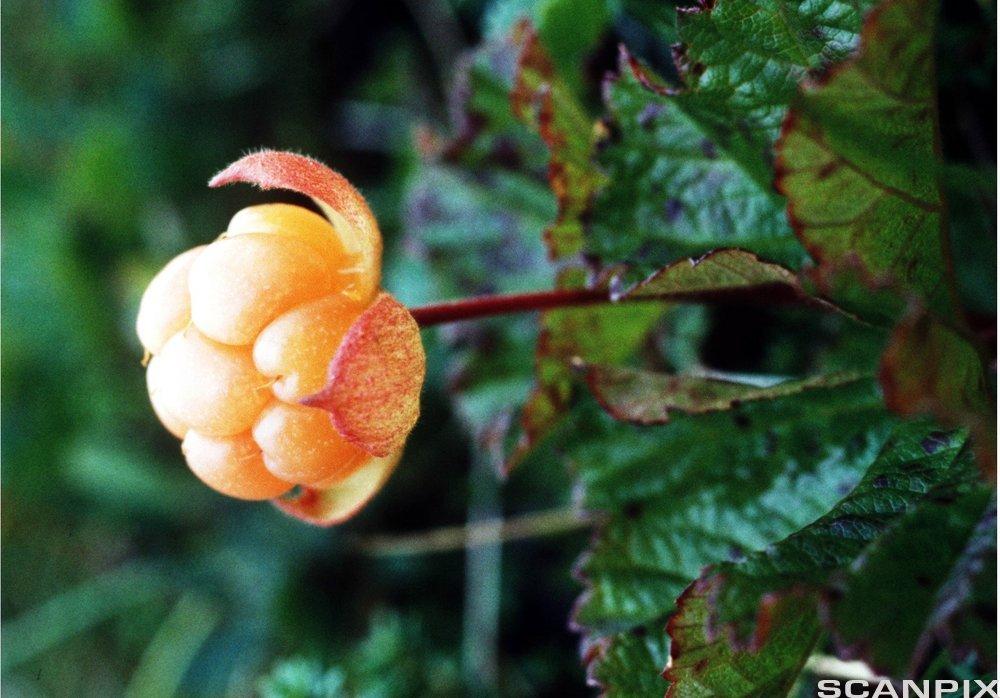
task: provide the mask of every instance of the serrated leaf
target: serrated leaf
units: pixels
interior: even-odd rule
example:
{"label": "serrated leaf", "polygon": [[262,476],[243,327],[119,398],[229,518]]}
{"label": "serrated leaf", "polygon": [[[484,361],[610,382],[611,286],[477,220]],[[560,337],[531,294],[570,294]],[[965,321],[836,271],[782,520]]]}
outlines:
{"label": "serrated leaf", "polygon": [[730,410],[748,402],[781,398],[812,389],[834,387],[864,379],[864,375],[856,372],[842,372],[794,380],[787,380],[763,386],[688,375],[673,375],[642,370],[604,366],[590,366],[585,373],[590,390],[604,409],[617,419],[643,425],[667,423],[675,412],[693,414]]}
{"label": "serrated leaf", "polygon": [[[996,543],[996,516],[995,493],[984,486],[956,497],[936,495],[910,513],[876,542],[837,588],[826,615],[843,655],[862,659],[880,673],[895,676],[918,676],[937,644],[950,648],[956,661],[963,661],[971,653],[988,668],[995,667],[996,647],[995,633],[974,631],[974,624],[992,622],[996,614],[995,583],[981,600],[974,599],[973,591],[980,578],[990,580],[989,566],[995,581]],[[891,626],[891,634],[880,631]]]}
{"label": "serrated leaf", "polygon": [[628,632],[596,640],[584,649],[584,660],[588,666],[588,684],[602,689],[602,696],[609,698],[662,698],[667,684],[661,675],[650,668],[666,666],[669,656],[669,647],[666,635],[658,624],[648,627],[640,626]]}
{"label": "serrated leaf", "polygon": [[[830,70],[820,83],[804,89],[787,116],[777,148],[777,187],[789,198],[788,213],[796,232],[824,273],[831,275],[855,263],[874,281],[890,281],[904,290],[920,293],[934,312],[949,318],[952,311],[950,271],[946,260],[942,196],[938,179],[939,161],[932,45],[937,3],[920,0],[896,0],[882,4],[865,22],[859,56]],[[878,306],[855,297],[858,312],[878,317],[883,313]]]}
{"label": "serrated leaf", "polygon": [[629,55],[623,51],[617,78],[605,84],[605,100],[609,114],[610,136],[600,145],[598,163],[607,174],[607,184],[596,196],[586,248],[587,252],[607,261],[635,266],[635,278],[641,278],[655,269],[684,256],[699,255],[715,247],[736,246],[796,268],[805,257],[785,219],[783,199],[769,187],[756,182],[702,130],[696,120],[683,109],[678,95],[660,93],[658,80]]}
{"label": "serrated leaf", "polygon": [[583,215],[589,208],[592,196],[601,183],[601,176],[592,166],[593,141],[591,121],[556,70],[536,33],[527,22],[521,22],[514,30],[514,42],[520,46],[515,82],[510,95],[513,113],[540,134],[549,151],[548,179],[558,205],[557,220],[546,229],[544,236],[551,258],[556,259],[576,254],[583,246]]}
{"label": "serrated leaf", "polygon": [[[574,432],[587,437],[569,452],[584,488],[584,506],[607,515],[588,554],[581,559],[577,570],[589,587],[577,604],[574,620],[592,639],[603,638],[613,646],[632,628],[665,621],[678,595],[707,564],[740,556],[778,541],[827,511],[858,480],[888,435],[888,422],[871,381],[816,390],[771,401],[746,404],[734,412],[678,417],[667,426],[638,429],[589,414]],[[591,668],[608,687],[631,679],[597,666]],[[647,671],[658,673],[663,666],[649,666]]]}
{"label": "serrated leaf", "polygon": [[688,300],[696,302],[729,301],[773,305],[789,303],[797,303],[827,308],[819,301],[809,296],[803,289],[796,275],[785,267],[765,261],[753,253],[738,249],[717,249],[694,258],[676,261],[657,270],[641,282],[626,290],[613,291],[615,300],[628,300],[661,298],[665,300]]}
{"label": "serrated leaf", "polygon": [[766,550],[757,553],[738,563],[723,563],[706,572],[704,576],[717,576],[724,580],[718,589],[715,612],[717,628],[727,628],[736,643],[744,643],[758,631],[756,618],[761,601],[766,596],[801,588],[817,588],[827,582],[833,573],[845,569],[863,553],[867,545],[878,539],[895,520],[915,508],[931,490],[945,486],[953,488],[974,483],[975,475],[964,434],[940,432],[927,423],[908,423],[899,426],[868,467],[863,480],[843,499],[817,520]]}
{"label": "serrated leaf", "polygon": [[[688,676],[676,678],[700,686],[706,674],[732,663],[731,652],[737,652],[747,663],[741,676],[757,676],[753,657],[765,658],[767,668],[776,632],[784,643],[787,626],[775,619],[774,610],[792,599],[799,606],[794,623],[819,629],[818,594],[836,573],[846,570],[896,522],[917,509],[923,501],[937,497],[954,499],[962,492],[977,486],[964,434],[939,432],[925,424],[902,424],[885,444],[857,487],[825,515],[785,539],[737,563],[727,562],[706,570],[688,593],[704,600],[705,606],[696,606],[697,619],[702,622],[699,646],[711,644],[719,650],[712,656],[684,657],[684,644],[671,650],[674,660],[695,668]],[[806,658],[814,640],[802,634],[796,643],[786,644],[782,652],[787,658]],[[690,645],[693,621],[679,620]],[[766,692],[742,692],[740,695],[770,695]]]}
{"label": "serrated leaf", "polygon": [[616,262],[629,262],[645,270],[718,246],[736,245],[797,269],[805,257],[784,217],[784,201],[772,188],[772,144],[798,82],[811,71],[846,56],[855,43],[863,11],[872,4],[827,0],[807,4],[779,1],[720,0],[678,12],[679,45],[674,53],[682,84],[667,85],[623,51],[619,77],[606,85],[605,93],[613,133],[598,157],[611,182],[596,201],[587,251]]}
{"label": "serrated leaf", "polygon": [[667,625],[671,640],[671,660],[664,675],[671,682],[666,698],[689,698],[709,696],[726,696],[730,698],[770,698],[787,695],[822,630],[815,616],[815,601],[807,597],[789,595],[776,599],[762,610],[760,620],[769,630],[752,652],[732,647],[726,636],[708,634],[705,630],[712,621],[712,605],[718,578],[699,578],[678,600],[678,610]]}

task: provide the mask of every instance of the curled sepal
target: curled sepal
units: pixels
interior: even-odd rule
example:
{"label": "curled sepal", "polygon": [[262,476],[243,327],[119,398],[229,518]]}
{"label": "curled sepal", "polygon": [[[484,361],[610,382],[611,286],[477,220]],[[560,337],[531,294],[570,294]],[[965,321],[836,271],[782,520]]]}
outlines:
{"label": "curled sepal", "polygon": [[331,526],[349,519],[369,502],[388,479],[400,459],[402,450],[398,450],[385,457],[375,457],[347,477],[329,485],[303,486],[296,495],[272,500],[276,507],[289,515],[316,526]]}
{"label": "curled sepal", "polygon": [[386,456],[401,448],[419,415],[419,397],[424,378],[426,361],[417,323],[407,309],[389,294],[382,292],[351,326],[329,366],[327,385],[323,390],[302,400],[302,404],[327,410],[331,415],[334,426],[343,437],[374,456]]}
{"label": "curled sepal", "polygon": [[285,189],[311,197],[334,226],[346,251],[357,259],[357,279],[356,295],[361,298],[370,298],[376,293],[380,277],[382,249],[381,235],[375,218],[362,195],[341,175],[314,159],[290,152],[263,150],[246,156],[234,162],[214,176],[209,183],[209,187],[218,187],[237,182],[255,184],[264,190]]}

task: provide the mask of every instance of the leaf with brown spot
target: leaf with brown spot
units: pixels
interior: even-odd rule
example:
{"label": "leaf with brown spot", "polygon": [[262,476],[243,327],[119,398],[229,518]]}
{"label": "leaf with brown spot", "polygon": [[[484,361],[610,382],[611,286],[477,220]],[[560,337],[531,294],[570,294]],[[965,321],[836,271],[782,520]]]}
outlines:
{"label": "leaf with brown spot", "polygon": [[616,300],[662,297],[666,300],[719,301],[729,300],[773,304],[792,302],[819,303],[807,296],[795,274],[786,268],[764,260],[753,253],[738,249],[717,249],[698,257],[676,261],[658,270],[633,288],[615,293]]}
{"label": "leaf with brown spot", "polygon": [[894,412],[907,417],[932,415],[943,424],[950,426],[965,426],[971,429],[976,457],[982,471],[990,480],[996,476],[996,423],[995,408],[989,399],[983,358],[969,339],[926,312],[914,307],[893,330],[880,364],[879,377],[887,406]]}
{"label": "leaf with brown spot", "polygon": [[[705,571],[702,578],[714,580],[707,618],[706,635],[723,635],[736,650],[755,649],[774,626],[762,626],[762,619],[769,621],[768,607],[777,600],[792,595],[811,599],[812,607],[801,614],[818,625],[818,599],[836,577],[849,571],[899,525],[934,503],[947,503],[959,500],[971,489],[980,488],[964,432],[940,433],[932,423],[900,423],[869,464],[862,480],[826,513],[784,539],[755,552],[739,562],[722,562]],[[921,568],[911,560],[900,571],[899,587],[918,583]]]}
{"label": "leaf with brown spot", "polygon": [[679,698],[696,695],[739,696],[785,696],[797,678],[821,631],[815,612],[816,600],[808,594],[791,594],[776,598],[760,610],[758,627],[765,628],[752,649],[734,648],[723,634],[711,632],[714,597],[725,580],[716,576],[703,576],[694,582],[677,600],[677,610],[666,627],[671,639],[671,658],[663,674],[670,684],[666,697]]}
{"label": "leaf with brown spot", "polygon": [[592,122],[556,71],[537,34],[527,22],[520,22],[514,30],[514,42],[520,46],[515,82],[510,94],[512,110],[524,123],[537,131],[549,149],[548,179],[559,206],[556,221],[545,230],[544,237],[551,259],[558,259],[576,254],[583,248],[583,223],[596,191],[604,179],[592,162],[594,147],[594,133]]}
{"label": "leaf with brown spot", "polygon": [[[933,38],[937,4],[920,0],[897,0],[881,5],[867,17],[862,32],[860,54],[855,59],[836,65],[819,81],[804,88],[785,119],[777,146],[776,187],[788,197],[788,216],[797,235],[828,276],[849,265],[859,265],[870,278],[894,282],[899,293],[920,293],[932,311],[945,318],[953,316],[952,282],[944,231],[943,201],[938,175],[940,171],[933,64]],[[877,297],[832,298],[852,305],[849,309],[875,318],[882,314]]]}
{"label": "leaf with brown spot", "polygon": [[733,382],[697,376],[672,375],[642,370],[604,366],[588,366],[585,373],[590,390],[604,409],[616,419],[642,425],[661,424],[668,422],[674,412],[693,414],[729,410],[742,403],[760,400],[771,400],[810,390],[834,387],[865,379],[864,375],[857,372],[841,372],[795,380],[788,380],[764,386]]}
{"label": "leaf with brown spot", "polygon": [[996,645],[996,493],[983,485],[948,497],[939,493],[905,516],[868,550],[835,585],[827,599],[825,617],[832,631],[841,657],[863,660],[877,672],[900,677],[920,676],[941,647],[947,648],[956,663],[975,655],[987,671],[995,671]]}

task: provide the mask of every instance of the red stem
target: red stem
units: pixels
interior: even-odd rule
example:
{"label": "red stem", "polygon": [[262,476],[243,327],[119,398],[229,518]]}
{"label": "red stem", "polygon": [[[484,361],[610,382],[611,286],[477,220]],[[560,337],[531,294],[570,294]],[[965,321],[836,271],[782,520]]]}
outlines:
{"label": "red stem", "polygon": [[421,328],[458,321],[515,313],[536,311],[554,308],[590,305],[611,302],[607,289],[569,289],[506,295],[478,296],[413,308],[409,310]]}
{"label": "red stem", "polygon": [[823,300],[809,296],[796,287],[776,282],[754,286],[696,290],[666,290],[658,293],[628,294],[617,300],[613,299],[607,289],[568,289],[505,295],[478,296],[408,309],[421,328],[452,322],[506,314],[599,304],[650,301],[696,303],[722,303],[773,306],[778,305],[803,305],[836,312],[835,307]]}

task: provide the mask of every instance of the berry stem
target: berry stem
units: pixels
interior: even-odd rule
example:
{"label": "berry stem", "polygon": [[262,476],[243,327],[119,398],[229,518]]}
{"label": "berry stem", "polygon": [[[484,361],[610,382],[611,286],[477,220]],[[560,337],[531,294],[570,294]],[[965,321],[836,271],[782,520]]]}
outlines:
{"label": "berry stem", "polygon": [[649,301],[693,303],[724,303],[761,306],[792,305],[811,307],[829,312],[843,312],[821,298],[810,296],[799,289],[782,283],[767,283],[754,286],[709,289],[673,290],[643,295],[626,295],[619,299],[614,299],[607,288],[575,289],[561,289],[517,294],[476,296],[411,308],[408,309],[421,328],[442,324],[509,314],[588,305]]}
{"label": "berry stem", "polygon": [[410,308],[410,312],[421,328],[435,325],[507,314],[529,312],[555,308],[599,304],[612,302],[608,289],[575,289],[556,290],[518,294],[477,296],[418,307]]}

